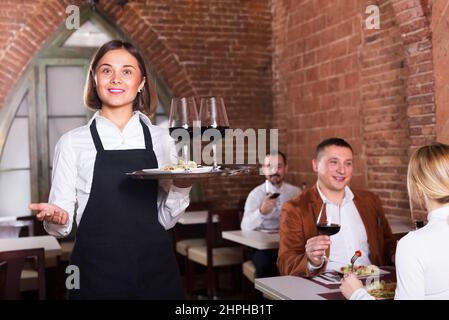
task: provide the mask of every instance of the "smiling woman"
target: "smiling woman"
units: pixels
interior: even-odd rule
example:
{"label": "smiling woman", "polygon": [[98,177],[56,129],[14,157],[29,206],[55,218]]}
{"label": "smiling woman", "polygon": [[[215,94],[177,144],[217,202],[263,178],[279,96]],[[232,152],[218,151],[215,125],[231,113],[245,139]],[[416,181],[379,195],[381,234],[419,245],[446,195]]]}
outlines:
{"label": "smiling woman", "polygon": [[124,173],[145,168],[154,168],[175,162],[176,150],[168,130],[152,125],[147,115],[151,115],[156,110],[156,95],[143,59],[137,49],[129,43],[115,40],[107,43],[98,50],[91,63],[85,89],[85,102],[91,109],[99,109],[87,125],[68,132],[61,138],[56,147],[49,203],[31,204],[30,209],[38,211],[37,218],[44,221],[45,229],[51,234],[64,237],[70,233],[76,207],[78,229],[70,263],[80,269],[80,289],[69,289],[69,298],[74,299],[180,299],[184,297],[178,268],[166,229],[173,227],[189,203],[190,185],[159,184],[157,180],[131,180]]}
{"label": "smiling woman", "polygon": [[[111,103],[111,107],[131,103],[133,111],[139,110],[148,115],[153,114],[157,106],[157,97],[156,92],[152,83],[149,79],[149,73],[143,59],[135,47],[128,43],[116,40],[107,43],[101,47],[92,61],[90,67],[85,88],[84,96],[87,106],[95,110],[101,109],[103,105]],[[115,94],[119,96],[117,99],[111,97]]]}

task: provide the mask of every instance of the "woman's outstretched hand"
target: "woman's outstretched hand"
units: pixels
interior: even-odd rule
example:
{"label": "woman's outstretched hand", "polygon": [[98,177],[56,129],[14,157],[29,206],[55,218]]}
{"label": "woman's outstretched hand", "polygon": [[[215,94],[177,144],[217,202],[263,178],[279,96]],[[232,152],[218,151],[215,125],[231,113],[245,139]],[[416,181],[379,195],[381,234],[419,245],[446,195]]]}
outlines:
{"label": "woman's outstretched hand", "polygon": [[362,288],[363,288],[363,283],[352,273],[348,273],[350,274],[345,274],[345,275],[342,279],[340,289],[343,295],[344,295],[346,299],[350,299],[352,295],[357,289]]}
{"label": "woman's outstretched hand", "polygon": [[30,209],[34,211],[39,211],[36,215],[37,219],[41,221],[47,221],[47,222],[61,225],[65,225],[68,221],[69,217],[68,213],[63,209],[55,205],[47,203],[31,203],[29,206]]}

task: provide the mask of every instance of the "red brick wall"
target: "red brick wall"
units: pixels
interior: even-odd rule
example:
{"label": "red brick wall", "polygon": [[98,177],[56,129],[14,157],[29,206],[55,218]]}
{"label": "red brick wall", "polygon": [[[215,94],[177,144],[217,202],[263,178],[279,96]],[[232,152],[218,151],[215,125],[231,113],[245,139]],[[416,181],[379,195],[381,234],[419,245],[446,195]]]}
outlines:
{"label": "red brick wall", "polygon": [[[353,185],[370,189],[380,195],[388,213],[408,214],[405,190],[405,172],[409,153],[418,146],[435,140],[435,110],[443,110],[444,99],[440,99],[440,108],[436,108],[434,74],[434,68],[430,22],[433,17],[439,21],[432,8],[444,8],[439,1],[409,0],[262,0],[240,1],[227,0],[201,1],[152,1],[134,0],[121,9],[107,0],[97,9],[124,30],[140,47],[155,70],[175,95],[222,95],[225,99],[232,127],[249,128],[277,127],[280,131],[280,148],[288,153],[290,168],[289,180],[299,185],[305,180],[310,186],[315,179],[310,163],[315,145],[328,136],[342,136],[354,146],[356,159]],[[5,0],[0,5],[0,109],[32,57],[64,20],[66,5],[86,2],[63,0],[40,1],[24,0],[20,2]],[[227,206],[234,206],[261,178],[234,179],[204,182],[206,198]],[[364,26],[365,9],[368,4],[379,5],[381,13],[381,30],[366,30]]]}
{"label": "red brick wall", "polygon": [[[406,175],[408,162],[409,136],[407,112],[406,83],[408,72],[401,35],[398,28],[391,0],[366,2],[366,5],[375,4],[380,7],[380,30],[368,30],[363,25],[362,30],[363,39],[360,50],[361,54],[359,62],[362,76],[360,85],[361,97],[361,107],[363,111],[363,125],[362,134],[367,166],[367,188],[382,197],[385,210],[389,213],[408,215],[409,204],[406,188]],[[365,11],[363,6],[361,12]]]}
{"label": "red brick wall", "polygon": [[402,0],[393,3],[397,23],[399,27],[405,51],[406,60],[409,70],[409,74],[407,78],[407,93],[410,151],[409,154],[418,147],[435,141],[435,125],[436,121],[435,112],[435,78],[432,51],[432,41],[430,25],[431,15],[431,8],[428,0]]}
{"label": "red brick wall", "polygon": [[303,0],[301,1],[273,1],[273,25],[275,49],[273,63],[275,117],[276,125],[282,128],[281,146],[290,156],[289,170],[294,182],[299,185],[304,179],[310,186],[315,180],[315,175],[310,168],[315,146],[323,139],[333,136],[345,137],[353,146],[356,156],[356,169],[354,177],[354,185],[366,186],[365,163],[361,134],[362,126],[360,92],[361,73],[359,51],[362,38],[360,16],[356,1],[323,1]]}
{"label": "red brick wall", "polygon": [[[281,145],[291,157],[290,170],[293,181],[298,184],[305,180],[310,186],[316,179],[310,164],[314,148],[320,140],[333,136],[345,138],[354,146],[356,159],[353,186],[366,188],[378,194],[382,200],[387,213],[402,215],[409,215],[405,181],[409,152],[417,146],[434,140],[433,68],[428,30],[429,25],[425,15],[427,2],[408,0],[397,1],[389,0],[371,1],[341,0],[333,1],[307,0],[289,1],[273,0],[273,91],[275,114],[275,123],[283,132]],[[369,16],[364,11],[370,3],[380,7],[380,19],[381,25],[379,30],[366,30],[364,21]]]}
{"label": "red brick wall", "polygon": [[449,33],[449,26],[447,18],[449,14],[449,2],[440,0],[438,1],[433,1],[432,14],[431,21],[432,41],[434,66],[435,84],[435,100],[437,108],[436,109],[436,134],[438,141],[449,144],[449,85],[449,73],[447,67],[449,64],[449,37],[447,36]]}
{"label": "red brick wall", "polygon": [[[133,0],[122,9],[115,5],[113,1],[101,1],[98,10],[111,20],[116,22],[143,51],[153,68],[172,91],[175,96],[190,95],[221,95],[225,99],[231,126],[237,128],[270,128],[272,123],[271,22],[270,4],[265,0],[237,1],[230,0],[198,1],[153,1]],[[0,3],[0,109],[4,104],[6,98],[12,91],[16,82],[34,54],[39,50],[54,30],[64,22],[66,5],[85,3],[87,1],[55,0],[22,0],[19,6],[17,1],[7,0]],[[206,198],[226,207],[236,205],[260,179],[260,176],[247,179],[233,179],[204,182]]]}

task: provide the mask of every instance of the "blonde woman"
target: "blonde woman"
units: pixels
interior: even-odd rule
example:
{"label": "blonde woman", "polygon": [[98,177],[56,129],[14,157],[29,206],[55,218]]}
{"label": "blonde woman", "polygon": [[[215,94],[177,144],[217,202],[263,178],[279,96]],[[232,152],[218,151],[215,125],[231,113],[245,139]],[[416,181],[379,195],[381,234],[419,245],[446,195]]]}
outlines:
{"label": "blonde woman", "polygon": [[[408,168],[407,183],[411,210],[413,210],[413,204],[418,204],[427,209],[428,215],[428,224],[421,229],[411,232],[399,241],[396,252],[397,286],[394,299],[449,299],[449,252],[448,248],[449,242],[449,145],[437,143],[422,147],[415,152],[411,158]],[[363,287],[362,283],[353,274],[343,279],[340,289],[345,297],[352,300],[363,299],[374,299]]]}

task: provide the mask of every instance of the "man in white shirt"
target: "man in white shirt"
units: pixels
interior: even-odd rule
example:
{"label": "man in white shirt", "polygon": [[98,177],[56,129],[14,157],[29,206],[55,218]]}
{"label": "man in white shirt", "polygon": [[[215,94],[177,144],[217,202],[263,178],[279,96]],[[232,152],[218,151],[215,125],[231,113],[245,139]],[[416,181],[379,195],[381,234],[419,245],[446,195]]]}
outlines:
{"label": "man in white shirt", "polygon": [[[353,163],[353,152],[351,147],[345,140],[338,138],[331,138],[323,141],[317,146],[315,157],[312,162],[314,170],[318,177],[316,185],[306,190],[299,196],[286,203],[283,208],[280,225],[280,242],[278,264],[279,270],[282,275],[293,275],[312,276],[319,272],[327,270],[339,270],[341,266],[348,265],[356,250],[361,251],[361,256],[355,263],[365,265],[369,264],[384,265],[391,264],[395,248],[395,240],[384,214],[380,200],[377,196],[370,192],[352,189],[348,186],[352,177]],[[317,221],[319,214],[325,210],[327,217],[334,218],[340,216],[340,231],[332,236],[318,234]],[[323,258],[324,252],[327,258]]]}
{"label": "man in white shirt", "polygon": [[[266,179],[264,183],[258,186],[250,192],[246,201],[245,206],[244,215],[241,224],[241,230],[271,229],[275,230],[279,228],[279,219],[282,206],[284,203],[300,193],[300,188],[284,182],[284,177],[288,170],[286,155],[279,151],[278,154],[274,155],[267,154],[264,160],[263,168]],[[277,256],[277,249],[272,250],[253,250],[252,259],[256,269],[256,277],[268,277],[278,275],[276,264]]]}

